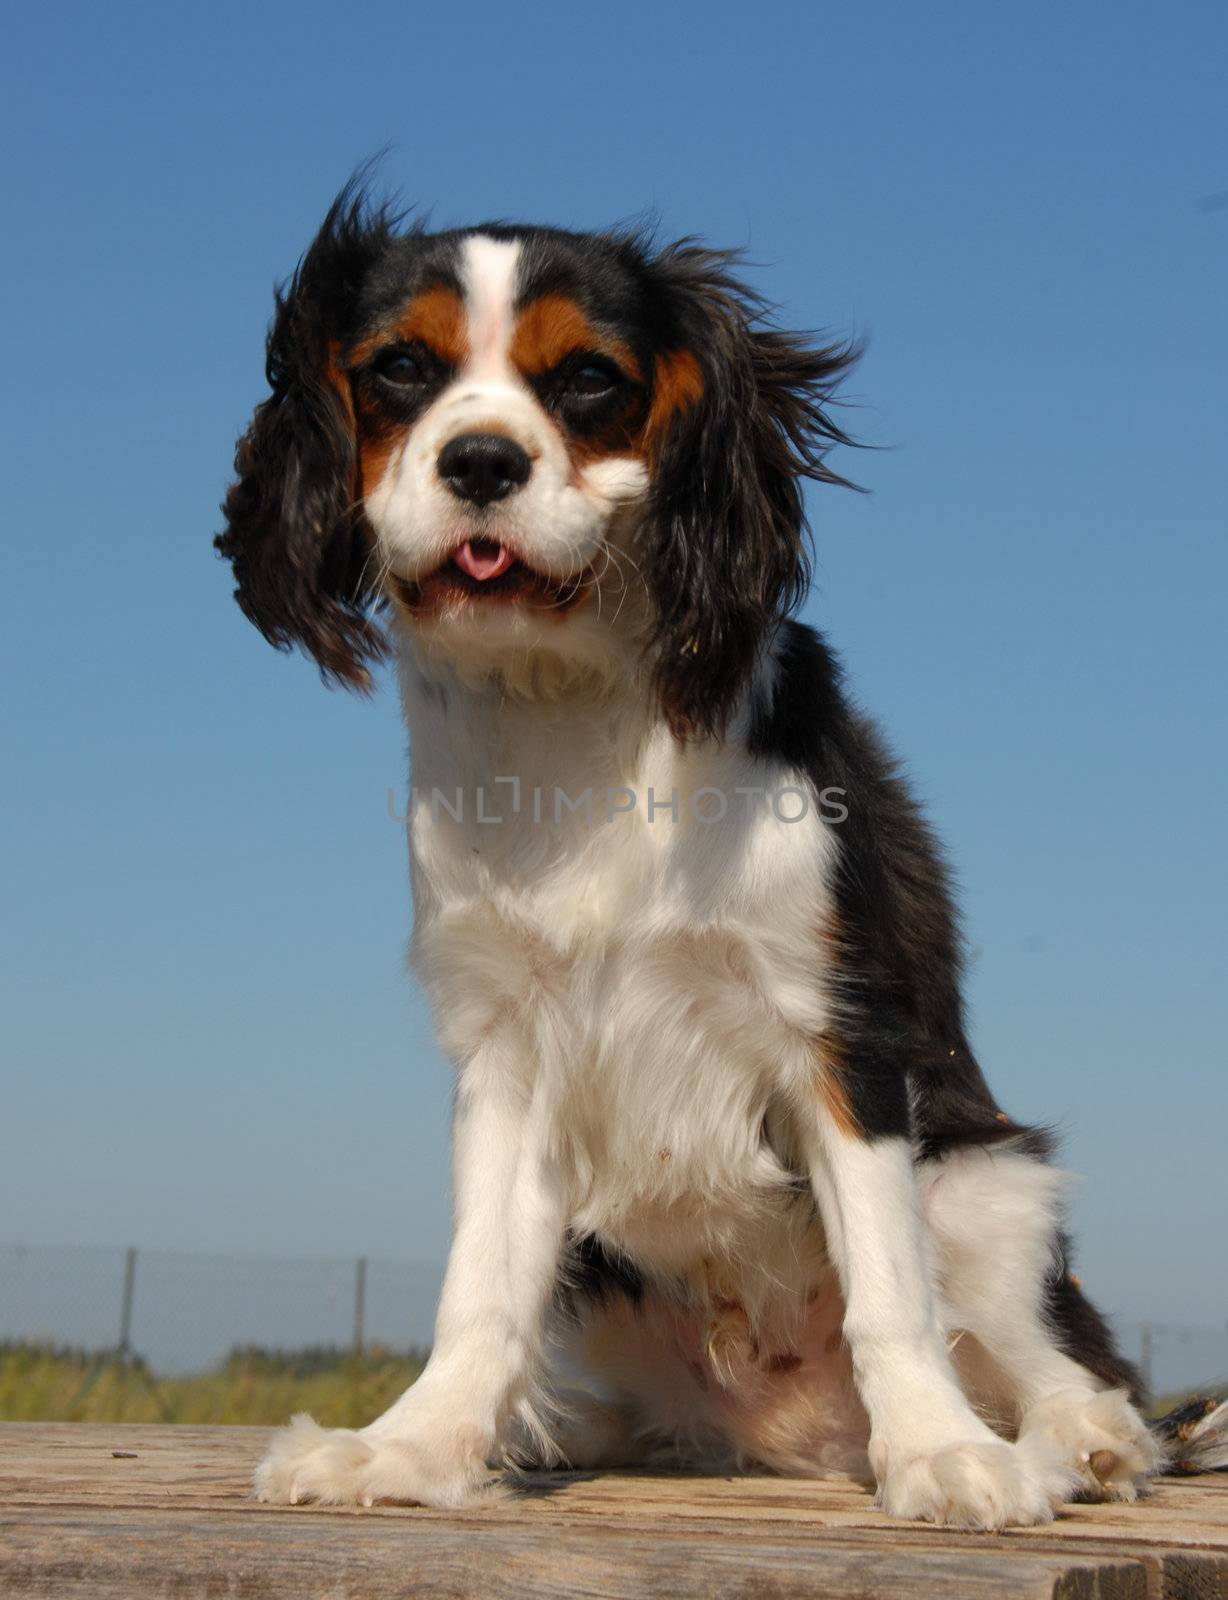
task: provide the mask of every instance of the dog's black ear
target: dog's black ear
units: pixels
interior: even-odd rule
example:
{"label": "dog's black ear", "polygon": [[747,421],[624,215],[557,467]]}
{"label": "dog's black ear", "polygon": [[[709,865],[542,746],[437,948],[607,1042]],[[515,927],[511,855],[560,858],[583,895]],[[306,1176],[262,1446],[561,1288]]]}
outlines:
{"label": "dog's black ear", "polygon": [[214,544],[233,563],[239,607],[271,643],[285,650],[299,644],[317,661],[325,677],[359,689],[370,686],[368,664],[384,653],[383,633],[367,614],[372,596],[365,580],[370,549],[356,504],[357,444],[348,381],[338,362],[365,274],[393,235],[388,213],[368,207],[359,181],[342,190],[290,282],[276,292],[275,316],[268,336],[266,371],[271,393],[258,407],[235,452],[236,481],[222,505],[227,525]]}
{"label": "dog's black ear", "polygon": [[803,598],[810,580],[800,479],[845,483],[823,460],[832,445],[853,443],[826,411],[839,380],[860,353],[849,343],[820,347],[764,323],[764,304],[732,273],[733,256],[683,241],[649,262],[653,300],[667,307],[666,353],[657,363],[648,434],[653,483],[644,571],[655,605],[654,672],[663,710],[679,737],[719,736],[752,672],[768,630]]}

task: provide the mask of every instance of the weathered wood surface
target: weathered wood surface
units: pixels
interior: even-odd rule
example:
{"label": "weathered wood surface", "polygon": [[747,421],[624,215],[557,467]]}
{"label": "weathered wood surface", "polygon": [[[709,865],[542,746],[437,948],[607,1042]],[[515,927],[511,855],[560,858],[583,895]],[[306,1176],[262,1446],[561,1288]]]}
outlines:
{"label": "weathered wood surface", "polygon": [[268,1433],[264,1429],[62,1424],[0,1424],[0,1595],[7,1597],[236,1597],[416,1600],[477,1596],[501,1600],[570,1600],[574,1597],[769,1600],[909,1600],[922,1594],[961,1600],[1228,1600],[1228,1476],[1164,1482],[1138,1506],[1073,1506],[1051,1527],[990,1536],[889,1522],[858,1485],[765,1477],[726,1479],[623,1474],[541,1476],[516,1497],[484,1510],[457,1514],[414,1508],[264,1508],[247,1499],[249,1475]]}

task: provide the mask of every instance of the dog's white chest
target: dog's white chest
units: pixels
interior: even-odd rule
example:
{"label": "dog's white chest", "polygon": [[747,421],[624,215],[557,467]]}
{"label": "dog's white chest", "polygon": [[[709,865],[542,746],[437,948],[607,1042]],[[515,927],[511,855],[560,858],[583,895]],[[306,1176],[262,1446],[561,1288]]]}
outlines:
{"label": "dog's white chest", "polygon": [[818,968],[835,841],[814,813],[793,822],[800,805],[778,797],[794,778],[765,768],[735,743],[684,752],[667,739],[611,737],[597,726],[572,728],[570,739],[542,737],[540,715],[495,774],[454,738],[446,747],[416,736],[412,841],[416,905],[415,960],[433,1000],[442,1043],[462,1071],[503,1028],[516,1033],[536,1078],[523,1088],[549,1103],[558,1158],[571,1170],[577,1228],[598,1233],[644,1260],[702,1247],[735,1255],[786,1202],[789,1184],[782,1080],[808,1070],[808,1044],[827,1022]]}

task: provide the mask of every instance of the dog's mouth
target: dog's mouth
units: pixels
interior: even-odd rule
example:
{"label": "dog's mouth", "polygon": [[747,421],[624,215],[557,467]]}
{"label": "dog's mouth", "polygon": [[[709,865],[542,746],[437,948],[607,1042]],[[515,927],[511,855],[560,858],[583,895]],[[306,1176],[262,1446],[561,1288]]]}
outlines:
{"label": "dog's mouth", "polygon": [[420,579],[410,580],[395,576],[391,579],[397,598],[412,611],[417,612],[460,601],[511,601],[560,610],[568,608],[586,588],[590,574],[585,572],[561,580],[533,568],[509,546],[493,538],[475,537],[465,540],[440,567]]}

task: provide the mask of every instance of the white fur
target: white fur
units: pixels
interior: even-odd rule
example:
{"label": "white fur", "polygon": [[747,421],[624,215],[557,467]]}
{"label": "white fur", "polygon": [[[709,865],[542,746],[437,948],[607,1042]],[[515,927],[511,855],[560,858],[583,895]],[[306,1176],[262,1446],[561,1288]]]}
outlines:
{"label": "white fur", "polygon": [[[403,577],[428,572],[457,544],[464,512],[438,481],[433,463],[447,438],[494,417],[535,459],[531,481],[497,510],[495,532],[551,574],[574,574],[609,556],[590,592],[565,618],[475,603],[395,626],[413,762],[409,837],[415,912],[413,958],[458,1077],[454,1135],[455,1231],[431,1357],[421,1379],[368,1429],[327,1433],[302,1417],[276,1440],[256,1478],[263,1499],[369,1503],[382,1497],[454,1506],[491,1493],[487,1467],[509,1453],[595,1464],[659,1459],[877,1475],[881,1503],[894,1514],[984,1528],[1043,1521],[1072,1487],[1126,1494],[1151,1462],[1135,1413],[1055,1348],[1040,1306],[1062,1180],[1019,1152],[972,1152],[920,1167],[904,1139],[862,1140],[833,1118],[813,1042],[834,1020],[822,942],[840,841],[814,807],[797,823],[754,796],[806,781],[749,754],[744,712],[721,743],[678,744],[653,709],[638,669],[646,609],[634,579],[636,512],[647,482],[640,464],[623,459],[573,474],[561,435],[507,362],[519,246],[478,237],[466,245],[471,362],[423,417],[366,502],[384,560]],[[616,1299],[572,1319],[547,1314],[569,1231],[595,1234],[633,1259],[648,1288],[638,1314]],[[547,1340],[587,1387],[565,1403],[549,1393]],[[701,821],[692,802],[705,789],[734,799],[717,821]],[[808,1173],[815,1206],[797,1191],[797,1172]],[[613,792],[637,801],[606,812]],[[755,692],[771,692],[771,659]]]}
{"label": "white fur", "polygon": [[475,379],[490,378],[501,381],[506,375],[507,353],[514,328],[514,304],[521,244],[516,240],[498,240],[476,233],[466,240],[462,267],[468,316],[468,332],[470,349],[469,376]]}

